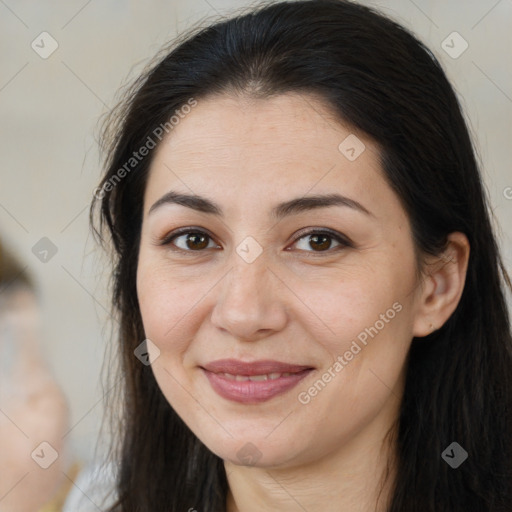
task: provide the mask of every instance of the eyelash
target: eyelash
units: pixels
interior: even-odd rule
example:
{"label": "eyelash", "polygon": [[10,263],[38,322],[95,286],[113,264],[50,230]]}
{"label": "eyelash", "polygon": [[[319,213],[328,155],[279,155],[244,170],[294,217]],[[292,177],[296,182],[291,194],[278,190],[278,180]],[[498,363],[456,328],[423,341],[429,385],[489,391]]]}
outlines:
{"label": "eyelash", "polygon": [[[301,251],[315,255],[331,254],[348,247],[352,248],[355,246],[348,238],[337,232],[323,227],[322,229],[312,230],[305,232],[300,232],[299,236],[292,242],[292,246],[302,239],[311,235],[325,235],[331,238],[340,244],[339,246],[332,249],[330,248],[324,251]],[[181,228],[172,232],[159,242],[159,245],[166,246],[171,246],[173,241],[181,236],[189,234],[198,234],[206,236],[212,241],[215,239],[207,232],[199,228],[187,227],[185,228]],[[204,252],[207,249],[197,250],[186,250],[175,246],[170,250],[185,254]]]}

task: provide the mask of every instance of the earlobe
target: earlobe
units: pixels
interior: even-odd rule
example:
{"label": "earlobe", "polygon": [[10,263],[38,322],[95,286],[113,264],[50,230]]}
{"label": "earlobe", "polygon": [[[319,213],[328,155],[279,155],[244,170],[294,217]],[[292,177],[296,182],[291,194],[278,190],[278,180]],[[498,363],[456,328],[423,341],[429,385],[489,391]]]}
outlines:
{"label": "earlobe", "polygon": [[417,312],[413,326],[413,337],[423,337],[442,327],[456,309],[464,288],[470,252],[469,242],[464,234],[459,232],[455,232],[448,235],[447,245],[443,253],[429,261],[425,270],[423,283],[418,295]]}

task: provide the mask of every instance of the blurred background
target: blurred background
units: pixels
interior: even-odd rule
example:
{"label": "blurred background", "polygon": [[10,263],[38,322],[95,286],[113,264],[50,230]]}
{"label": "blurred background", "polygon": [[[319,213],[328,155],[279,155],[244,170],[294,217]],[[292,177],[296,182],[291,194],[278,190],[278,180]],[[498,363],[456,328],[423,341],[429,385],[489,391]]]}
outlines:
{"label": "blurred background", "polygon": [[[118,88],[135,76],[162,45],[196,23],[206,24],[235,10],[258,4],[241,0],[151,0],[143,2],[114,0],[56,0],[52,1],[0,0],[0,157],[0,239],[18,261],[17,277],[30,274],[40,310],[40,324],[37,331],[40,360],[68,403],[53,413],[63,420],[57,424],[55,442],[66,446],[59,461],[69,490],[78,472],[90,462],[96,447],[108,389],[104,389],[99,375],[111,337],[107,288],[108,264],[88,232],[88,205],[100,176],[100,161],[96,142],[100,117],[114,105]],[[439,59],[460,96],[482,164],[482,170],[497,222],[500,242],[507,267],[512,271],[512,127],[512,0],[367,0],[359,2],[376,7],[413,31]],[[30,448],[49,456],[36,430],[33,434],[20,416],[15,429]],[[20,478],[7,481],[0,466],[0,512],[4,512],[7,492],[13,498]],[[0,422],[12,426],[14,414],[0,402]],[[27,453],[27,468],[19,477],[39,469]],[[55,500],[52,511],[60,509]]]}

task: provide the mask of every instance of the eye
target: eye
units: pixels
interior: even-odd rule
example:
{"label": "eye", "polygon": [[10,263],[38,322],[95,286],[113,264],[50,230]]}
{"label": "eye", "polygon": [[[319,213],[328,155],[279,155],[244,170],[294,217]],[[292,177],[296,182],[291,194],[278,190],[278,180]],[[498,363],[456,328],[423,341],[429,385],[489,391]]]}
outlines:
{"label": "eye", "polygon": [[184,228],[184,229],[176,231],[167,236],[161,243],[161,245],[173,245],[177,247],[177,249],[186,252],[199,252],[204,249],[213,248],[218,248],[219,246],[214,243],[212,237],[204,231],[198,229]]}
{"label": "eye", "polygon": [[[315,253],[332,252],[348,247],[354,247],[349,239],[343,235],[334,231],[323,229],[321,230],[311,230],[307,233],[302,232],[292,245],[298,245],[302,244],[302,247],[297,247],[302,251]],[[209,234],[201,229],[188,227],[172,232],[160,242],[160,245],[171,245],[175,247],[173,250],[184,252],[200,252],[205,249],[220,248]],[[332,251],[333,240],[337,244]]]}
{"label": "eye", "polygon": [[[301,250],[308,252],[332,252],[332,242],[335,241],[338,245],[333,249],[336,251],[348,247],[353,247],[353,244],[345,237],[339,233],[329,230],[323,230],[309,231],[298,238],[293,245],[300,245],[302,242],[302,247],[297,247]],[[312,251],[307,248],[312,248]]]}

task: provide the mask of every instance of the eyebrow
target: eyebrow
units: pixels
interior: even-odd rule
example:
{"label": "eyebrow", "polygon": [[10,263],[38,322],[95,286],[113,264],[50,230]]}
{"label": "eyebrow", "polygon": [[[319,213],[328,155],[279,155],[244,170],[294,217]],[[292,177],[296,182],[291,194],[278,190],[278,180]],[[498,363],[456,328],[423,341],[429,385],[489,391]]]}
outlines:
{"label": "eyebrow", "polygon": [[[336,206],[348,207],[355,210],[370,216],[375,216],[370,211],[357,201],[340,194],[335,193],[333,194],[306,196],[289,200],[279,204],[272,209],[271,214],[275,219],[279,220],[287,216],[315,209]],[[180,193],[173,191],[169,191],[154,203],[148,211],[148,215],[160,207],[166,204],[178,204],[197,211],[217,216],[223,218],[223,212],[221,206],[209,199],[198,195]]]}

